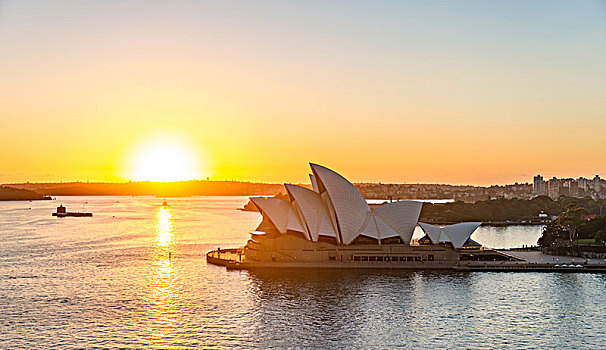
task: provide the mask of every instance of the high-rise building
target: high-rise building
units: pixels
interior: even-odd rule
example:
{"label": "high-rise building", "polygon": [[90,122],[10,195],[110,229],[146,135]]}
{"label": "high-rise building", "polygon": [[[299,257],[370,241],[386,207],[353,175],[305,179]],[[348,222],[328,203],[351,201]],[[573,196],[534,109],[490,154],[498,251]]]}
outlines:
{"label": "high-rise building", "polygon": [[597,175],[592,179],[581,177],[577,179],[569,178],[558,178],[554,177],[546,182],[540,174],[533,177],[533,181],[532,196],[547,195],[553,199],[556,199],[560,196],[584,197],[587,196],[602,198],[602,189],[606,187],[606,181]]}
{"label": "high-rise building", "polygon": [[563,195],[567,196],[578,197],[579,194],[578,189],[578,184],[575,179],[569,178],[565,178],[567,179],[560,179],[560,188],[559,195]]}
{"label": "high-rise building", "polygon": [[579,197],[580,193],[577,180],[571,179],[569,182],[569,196],[578,197]]}
{"label": "high-rise building", "polygon": [[548,195],[553,199],[557,199],[560,195],[560,180],[555,177],[554,177],[548,181]]}
{"label": "high-rise building", "polygon": [[541,175],[536,175],[533,179],[533,194],[538,196],[539,195],[547,195],[547,183],[543,178]]}

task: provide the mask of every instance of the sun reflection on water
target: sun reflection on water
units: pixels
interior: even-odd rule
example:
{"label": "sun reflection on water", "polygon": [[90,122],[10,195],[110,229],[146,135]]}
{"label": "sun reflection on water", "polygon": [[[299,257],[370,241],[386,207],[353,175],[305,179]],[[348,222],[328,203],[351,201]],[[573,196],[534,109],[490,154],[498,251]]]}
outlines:
{"label": "sun reflection on water", "polygon": [[157,237],[157,245],[161,247],[168,247],[174,244],[174,232],[171,213],[169,207],[161,207],[158,212],[157,217],[157,223],[156,227]]}
{"label": "sun reflection on water", "polygon": [[177,325],[179,317],[178,296],[177,288],[178,282],[178,272],[174,267],[171,261],[166,257],[155,261],[152,279],[147,296],[148,307],[147,308],[148,317],[144,321],[147,325],[148,332],[147,336],[148,348],[159,349],[165,349],[172,343],[179,338]]}
{"label": "sun reflection on water", "polygon": [[162,349],[167,347],[178,338],[176,325],[179,317],[179,310],[178,305],[180,268],[174,262],[175,257],[171,255],[175,246],[175,238],[173,220],[170,209],[166,207],[160,207],[157,213],[156,238],[152,255],[152,274],[147,295],[149,317],[146,321],[149,332],[148,337],[148,348]]}

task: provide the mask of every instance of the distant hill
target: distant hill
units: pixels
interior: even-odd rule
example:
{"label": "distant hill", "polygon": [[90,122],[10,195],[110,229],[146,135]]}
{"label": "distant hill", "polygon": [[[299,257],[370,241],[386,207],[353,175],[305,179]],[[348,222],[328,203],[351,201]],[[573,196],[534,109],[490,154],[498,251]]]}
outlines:
{"label": "distant hill", "polygon": [[45,196],[33,191],[29,190],[10,187],[4,186],[0,186],[0,201],[10,201],[33,200],[50,200],[52,197]]}
{"label": "distant hill", "polygon": [[89,183],[81,182],[59,183],[42,183],[8,184],[12,187],[30,190],[45,195],[61,196],[102,195],[150,196],[167,197],[196,196],[230,196],[235,195],[239,196],[262,195],[273,196],[283,191],[283,185],[234,181],[194,181],[169,182],[165,183],[144,181],[123,183]]}
{"label": "distant hill", "polygon": [[[7,186],[35,191],[39,194],[57,196],[82,196],[105,195],[174,197],[191,196],[273,196],[280,193],[286,194],[283,184],[236,181],[191,180],[192,181],[162,182],[139,181],[120,183],[79,182],[40,183],[16,183],[4,184]],[[356,187],[366,199],[388,200],[417,199],[448,199],[472,203],[481,200],[501,198],[509,198],[532,199],[532,184],[517,184],[501,186],[495,185],[488,187],[465,185],[431,184],[354,183]],[[305,187],[311,188],[310,184],[300,184]]]}

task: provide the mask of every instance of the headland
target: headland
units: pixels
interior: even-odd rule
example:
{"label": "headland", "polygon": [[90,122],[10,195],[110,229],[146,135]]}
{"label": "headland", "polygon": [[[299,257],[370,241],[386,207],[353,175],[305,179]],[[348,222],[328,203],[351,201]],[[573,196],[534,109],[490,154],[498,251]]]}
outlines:
{"label": "headland", "polygon": [[49,196],[42,195],[36,192],[29,190],[23,189],[4,186],[0,186],[0,201],[20,201],[43,200],[49,200],[53,199]]}

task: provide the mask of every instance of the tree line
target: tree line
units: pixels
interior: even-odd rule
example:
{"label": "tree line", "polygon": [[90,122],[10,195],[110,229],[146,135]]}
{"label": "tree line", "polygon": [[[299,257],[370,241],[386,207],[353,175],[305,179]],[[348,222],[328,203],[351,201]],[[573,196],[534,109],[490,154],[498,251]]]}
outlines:
{"label": "tree line", "polygon": [[426,203],[423,207],[420,220],[448,222],[480,221],[485,222],[495,222],[527,220],[537,218],[542,213],[546,214],[550,217],[559,216],[566,211],[569,205],[573,204],[577,207],[584,208],[587,215],[595,214],[600,215],[606,208],[606,200],[601,199],[597,200],[590,197],[579,198],[562,196],[555,200],[545,196],[539,196],[529,200],[519,199],[507,199],[501,198],[494,200],[484,200],[473,203],[466,203],[461,201],[457,201],[450,203],[438,204]]}

